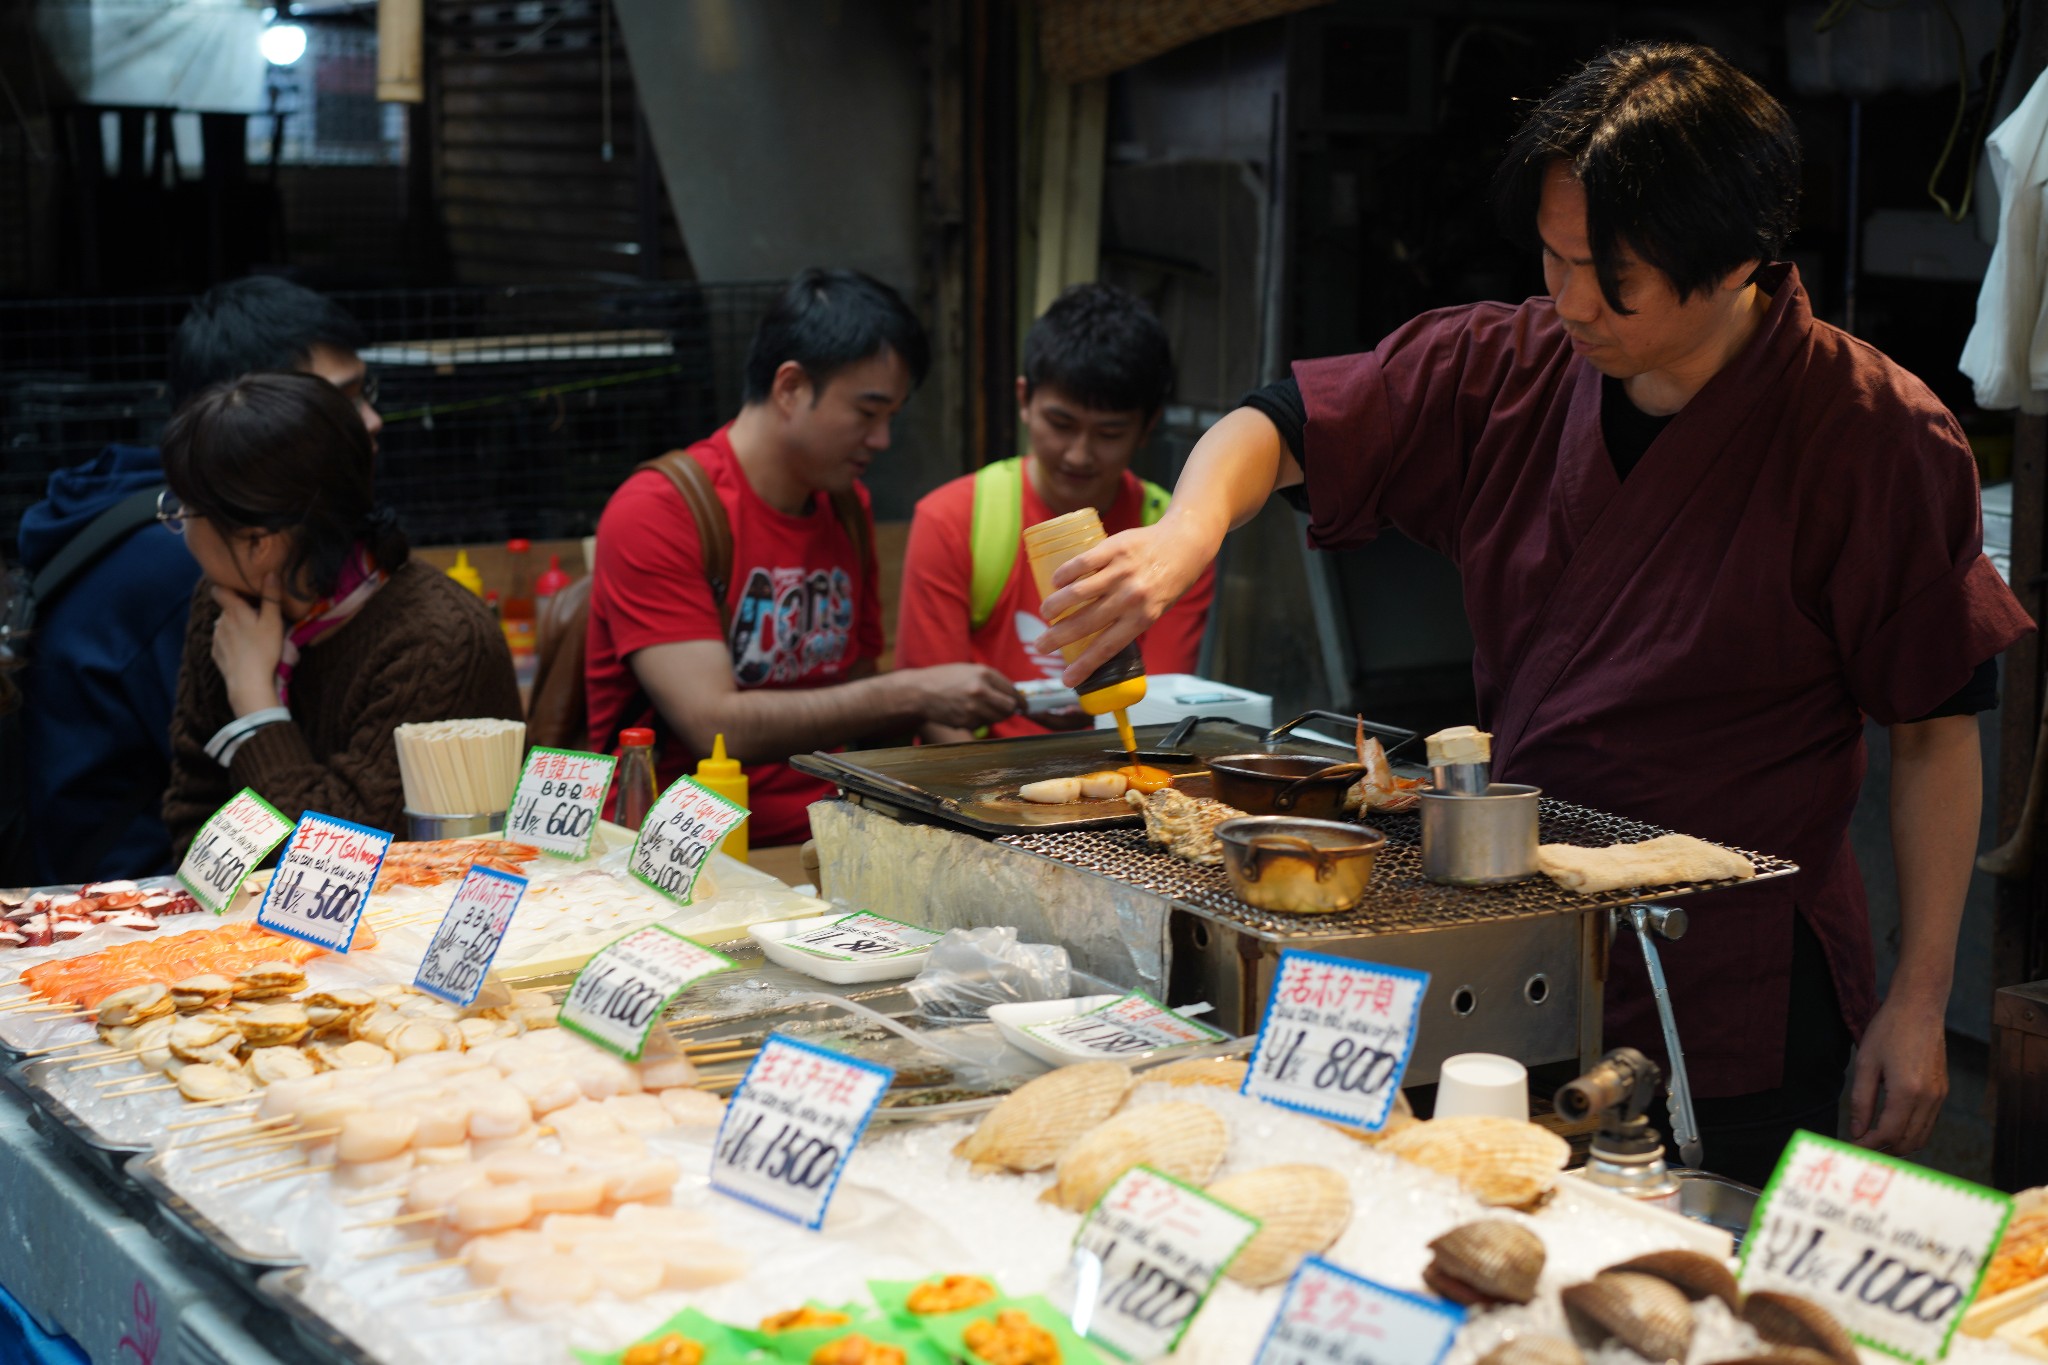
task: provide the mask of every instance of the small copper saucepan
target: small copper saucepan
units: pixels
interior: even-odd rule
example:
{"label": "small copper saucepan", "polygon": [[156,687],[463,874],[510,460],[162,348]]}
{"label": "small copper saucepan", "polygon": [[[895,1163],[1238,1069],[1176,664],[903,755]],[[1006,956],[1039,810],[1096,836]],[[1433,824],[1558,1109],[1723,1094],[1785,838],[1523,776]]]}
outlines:
{"label": "small copper saucepan", "polygon": [[1344,815],[1344,794],[1363,774],[1362,766],[1354,762],[1333,764],[1315,755],[1248,753],[1216,757],[1209,762],[1217,799],[1249,814],[1272,814],[1336,820]]}
{"label": "small copper saucepan", "polygon": [[1368,890],[1377,853],[1387,840],[1379,830],[1349,823],[1277,816],[1252,816],[1223,821],[1214,830],[1222,845],[1226,872],[1235,896],[1257,908],[1277,913],[1318,914],[1355,909]]}

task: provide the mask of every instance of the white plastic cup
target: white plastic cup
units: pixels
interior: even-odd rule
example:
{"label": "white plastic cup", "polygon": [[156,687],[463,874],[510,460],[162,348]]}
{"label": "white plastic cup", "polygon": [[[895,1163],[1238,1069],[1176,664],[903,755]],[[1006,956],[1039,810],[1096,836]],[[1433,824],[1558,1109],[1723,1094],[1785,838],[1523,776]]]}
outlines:
{"label": "white plastic cup", "polygon": [[1465,1053],[1448,1057],[1441,1065],[1434,1117],[1440,1118],[1467,1115],[1499,1116],[1524,1121],[1528,1120],[1527,1069],[1519,1062],[1506,1056],[1484,1053]]}

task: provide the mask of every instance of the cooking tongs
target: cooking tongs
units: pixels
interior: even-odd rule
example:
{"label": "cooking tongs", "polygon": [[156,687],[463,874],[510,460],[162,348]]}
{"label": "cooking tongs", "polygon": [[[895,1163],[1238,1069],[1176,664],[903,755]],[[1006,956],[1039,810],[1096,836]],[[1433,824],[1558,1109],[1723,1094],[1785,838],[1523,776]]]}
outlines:
{"label": "cooking tongs", "polygon": [[[1133,761],[1141,763],[1185,763],[1206,761],[1204,756],[1186,751],[1183,747],[1196,728],[1206,723],[1236,724],[1230,717],[1188,716],[1178,722],[1154,749],[1137,752]],[[1266,732],[1260,742],[1268,749],[1311,720],[1323,720],[1338,723],[1344,735],[1354,734],[1359,721],[1358,717],[1324,709],[1311,709]],[[1415,739],[1418,732],[1367,720],[1363,722],[1366,731],[1381,738],[1389,756]],[[1122,756],[1124,750],[1116,749],[1103,752]]]}

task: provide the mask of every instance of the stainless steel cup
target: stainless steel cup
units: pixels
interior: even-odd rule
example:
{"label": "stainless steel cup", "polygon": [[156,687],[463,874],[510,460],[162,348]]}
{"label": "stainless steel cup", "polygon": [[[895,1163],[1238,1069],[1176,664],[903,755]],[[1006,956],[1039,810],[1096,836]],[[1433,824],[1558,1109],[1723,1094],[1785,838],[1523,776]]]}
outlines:
{"label": "stainless steel cup", "polygon": [[409,840],[414,841],[432,841],[499,832],[504,829],[506,812],[467,814],[429,814],[405,809]]}
{"label": "stainless steel cup", "polygon": [[1452,763],[1432,765],[1432,785],[1438,792],[1474,795],[1484,794],[1490,785],[1490,763]]}
{"label": "stainless steel cup", "polygon": [[1516,881],[1537,872],[1539,788],[1527,785],[1492,783],[1483,796],[1425,791],[1421,793],[1422,870],[1429,880],[1452,885],[1481,886]]}

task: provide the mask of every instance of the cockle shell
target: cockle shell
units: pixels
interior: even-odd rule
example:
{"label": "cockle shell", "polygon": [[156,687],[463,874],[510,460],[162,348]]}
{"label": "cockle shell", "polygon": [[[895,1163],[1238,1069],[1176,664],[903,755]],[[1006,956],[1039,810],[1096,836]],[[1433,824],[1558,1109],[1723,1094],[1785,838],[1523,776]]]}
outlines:
{"label": "cockle shell", "polygon": [[1665,1280],[1635,1272],[1604,1272],[1588,1282],[1566,1288],[1561,1295],[1568,1316],[1575,1326],[1596,1337],[1611,1336],[1650,1361],[1684,1361],[1696,1326],[1691,1305],[1682,1292]]}
{"label": "cockle shell", "polygon": [[1133,1084],[1129,1069],[1117,1062],[1095,1062],[1064,1067],[1026,1083],[1000,1102],[954,1150],[955,1155],[972,1162],[977,1173],[1005,1169],[1021,1173],[1049,1168],[1083,1135],[1114,1113]]}
{"label": "cockle shell", "polygon": [[1719,1299],[1733,1311],[1740,1307],[1740,1293],[1735,1278],[1723,1260],[1690,1250],[1674,1249],[1645,1254],[1606,1268],[1610,1271],[1649,1274],[1668,1282],[1685,1294],[1688,1299],[1697,1302],[1710,1297]]}
{"label": "cockle shell", "polygon": [[1206,1191],[1216,1199],[1261,1220],[1263,1226],[1242,1249],[1227,1271],[1231,1278],[1255,1287],[1280,1283],[1293,1273],[1304,1256],[1325,1251],[1345,1231],[1353,1212],[1349,1183],[1335,1171],[1312,1164],[1287,1164],[1259,1168],[1216,1180]]}
{"label": "cockle shell", "polygon": [[1489,1219],[1457,1226],[1429,1244],[1436,1256],[1423,1275],[1430,1288],[1443,1296],[1471,1307],[1498,1302],[1529,1303],[1535,1296],[1537,1283],[1546,1260],[1546,1249],[1540,1237],[1520,1224],[1504,1219]]}
{"label": "cockle shell", "polygon": [[1146,1164],[1170,1176],[1199,1185],[1210,1180],[1228,1147],[1228,1129],[1222,1118],[1207,1106],[1183,1102],[1165,1102],[1124,1110],[1087,1133],[1058,1159],[1055,1183],[1041,1198],[1076,1213],[1086,1213],[1118,1177],[1135,1165]]}
{"label": "cockle shell", "polygon": [[1544,1197],[1570,1158],[1570,1146],[1564,1139],[1537,1125],[1497,1116],[1466,1115],[1413,1124],[1379,1144],[1382,1150],[1453,1177],[1484,1204],[1526,1208]]}
{"label": "cockle shell", "polygon": [[1478,1359],[1477,1365],[1585,1365],[1583,1354],[1574,1343],[1555,1336],[1537,1334],[1511,1338]]}
{"label": "cockle shell", "polygon": [[1138,1083],[1161,1083],[1178,1086],[1199,1085],[1222,1087],[1234,1090],[1240,1089],[1244,1080],[1248,1064],[1244,1059],[1224,1058],[1196,1058],[1171,1062],[1142,1072],[1137,1077]]}
{"label": "cockle shell", "polygon": [[1860,1359],[1852,1338],[1836,1319],[1819,1305],[1799,1296],[1771,1291],[1758,1291],[1749,1295],[1743,1304],[1742,1316],[1765,1340],[1780,1346],[1802,1348],[1822,1353],[1843,1365],[1857,1365]]}

